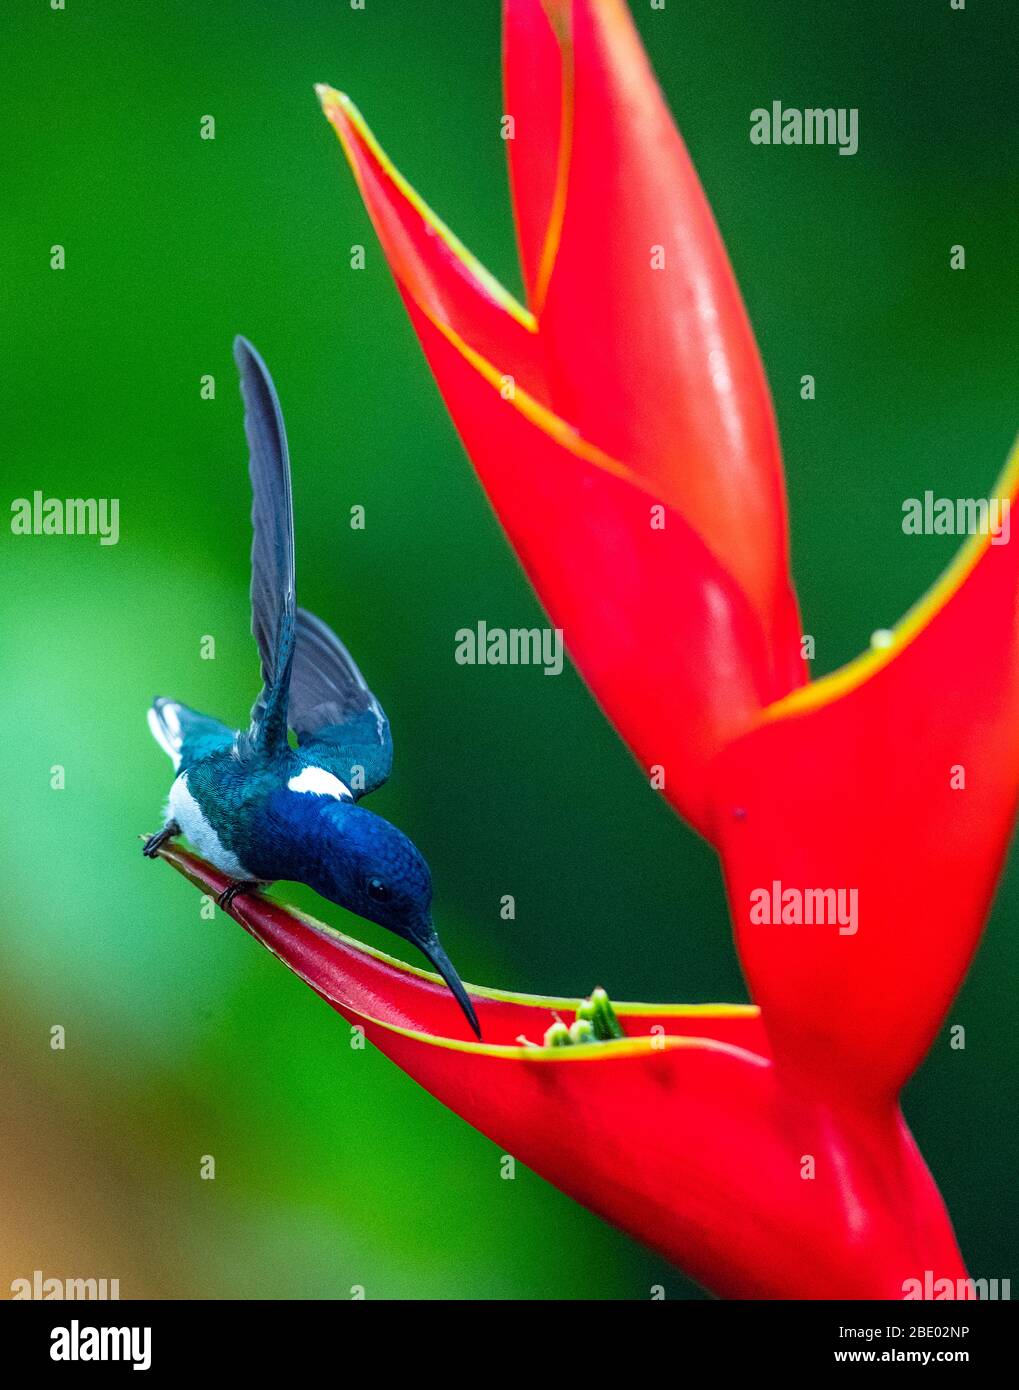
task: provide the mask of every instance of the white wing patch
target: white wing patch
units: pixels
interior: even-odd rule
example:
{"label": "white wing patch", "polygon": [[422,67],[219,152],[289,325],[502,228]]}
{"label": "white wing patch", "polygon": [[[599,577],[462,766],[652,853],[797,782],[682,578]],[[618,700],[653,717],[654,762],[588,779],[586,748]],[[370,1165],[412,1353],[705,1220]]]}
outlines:
{"label": "white wing patch", "polygon": [[154,707],[150,707],[147,712],[148,725],[154,738],[171,759],[175,770],[180,767],[182,739],[179,719],[173,705],[168,703],[162,706],[162,718]]}
{"label": "white wing patch", "polygon": [[336,799],[355,800],[349,787],[333,774],[319,767],[307,766],[288,781],[287,788],[294,792],[328,796]]}

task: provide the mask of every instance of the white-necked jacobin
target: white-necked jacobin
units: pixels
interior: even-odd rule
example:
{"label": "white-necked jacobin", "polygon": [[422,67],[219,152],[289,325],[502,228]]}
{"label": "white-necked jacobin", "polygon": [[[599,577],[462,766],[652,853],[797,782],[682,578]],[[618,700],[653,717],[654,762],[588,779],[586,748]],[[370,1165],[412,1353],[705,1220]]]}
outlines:
{"label": "white-necked jacobin", "polygon": [[[447,983],[477,1036],[481,1033],[471,1001],[440,942],[431,917],[432,880],[425,859],[405,834],[357,802],[388,779],[393,761],[389,721],[342,642],[320,619],[296,605],[290,465],[282,414],[273,382],[261,357],[243,337],[236,338],[233,351],[240,373],[253,496],[252,629],[261,657],[263,688],[254,706],[249,729],[238,732],[173,700],[157,698],[148,714],[151,732],[173,761],[177,775],[169,794],[165,827],[147,841],[143,853],[153,858],[164,841],[182,832],[203,855],[233,880],[218,900],[225,908],[236,894],[282,880],[303,882],[327,899],[402,936],[419,948]],[[296,734],[297,748],[290,746],[288,729]]]}

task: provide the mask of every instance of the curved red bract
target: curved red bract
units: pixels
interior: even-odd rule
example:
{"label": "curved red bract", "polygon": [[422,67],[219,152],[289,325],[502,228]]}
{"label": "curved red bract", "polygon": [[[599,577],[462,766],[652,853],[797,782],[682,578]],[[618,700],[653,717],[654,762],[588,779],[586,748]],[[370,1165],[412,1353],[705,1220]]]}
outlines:
{"label": "curved red bract", "polygon": [[[733,1297],[901,1297],[904,1282],[930,1268],[938,1278],[960,1279],[965,1274],[940,1198],[895,1107],[864,1117],[791,1082],[770,1059],[759,1013],[749,1006],[680,1007],[618,1006],[624,1041],[567,1048],[528,1048],[514,1045],[520,1031],[538,1040],[555,1012],[570,1020],[570,1001],[496,997],[468,986],[486,1040],[465,1039],[463,1018],[439,977],[411,969],[258,895],[241,895],[229,910],[248,931],[420,1084],[521,1161],[571,1195],[674,1260],[714,1291]],[[204,892],[218,895],[229,881],[216,869],[179,847],[165,845],[159,853]],[[813,1176],[803,1176],[807,1156],[814,1160]]]}
{"label": "curved red bract", "polygon": [[[978,538],[940,588],[893,635],[893,644],[779,705],[753,730],[727,749],[712,772],[716,806],[714,833],[723,862],[739,951],[754,998],[762,1005],[776,1050],[794,1064],[867,1095],[894,1097],[920,1062],[937,1033],[976,947],[1008,847],[1019,793],[1019,547]],[[752,920],[775,912],[751,914],[751,894],[774,883],[856,893],[856,928]],[[1000,495],[1014,499],[1018,454],[999,485]]]}

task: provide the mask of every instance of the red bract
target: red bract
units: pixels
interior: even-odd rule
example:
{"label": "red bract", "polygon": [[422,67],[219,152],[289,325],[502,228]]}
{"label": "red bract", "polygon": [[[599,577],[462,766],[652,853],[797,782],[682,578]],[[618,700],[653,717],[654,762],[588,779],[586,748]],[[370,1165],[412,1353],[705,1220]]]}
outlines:
{"label": "red bract", "polygon": [[[394,169],[346,96],[320,88],[429,362],[495,511],[586,681],[643,766],[664,773],[664,794],[720,850],[742,962],[756,1006],[620,1007],[626,1040],[561,1049],[520,1047],[517,1035],[540,1039],[555,1009],[569,1020],[575,1001],[528,999],[472,990],[486,1041],[463,1041],[463,1018],[437,981],[259,899],[237,899],[248,929],[430,1091],[538,1172],[729,1296],[887,1297],[965,1276],[946,1210],[898,1111],[898,1092],[932,1040],[975,947],[1008,840],[1019,782],[1019,656],[1015,610],[1019,565],[1012,548],[975,536],[945,578],[893,633],[890,644],[815,684],[804,684],[797,610],[788,574],[783,480],[771,405],[751,331],[714,220],[621,0],[506,0],[506,135],[527,305],[520,305],[471,256]],[[856,894],[853,922],[804,924],[783,916],[784,891]],[[178,850],[164,853],[207,891],[223,886],[215,872]],[[778,921],[762,922],[752,908],[762,892],[779,906]],[[998,491],[1013,500],[1019,467],[1014,457]]]}
{"label": "red bract", "polygon": [[[524,1048],[517,1036],[540,1038],[555,1014],[570,1022],[578,1001],[515,996],[468,986],[486,1042],[462,1041],[463,1019],[440,978],[402,964],[259,896],[241,896],[230,909],[245,928],[427,1090],[528,1166],[605,1217],[657,1248],[716,1292],[735,1297],[901,1297],[903,1281],[931,1271],[954,1282],[965,1274],[936,1189],[898,1112],[890,1108],[879,1123],[783,1080],[772,1060],[758,1009],[751,1006],[616,1006],[626,1039],[564,1048]],[[205,893],[218,894],[228,881],[209,864],[169,845],[161,854]]]}

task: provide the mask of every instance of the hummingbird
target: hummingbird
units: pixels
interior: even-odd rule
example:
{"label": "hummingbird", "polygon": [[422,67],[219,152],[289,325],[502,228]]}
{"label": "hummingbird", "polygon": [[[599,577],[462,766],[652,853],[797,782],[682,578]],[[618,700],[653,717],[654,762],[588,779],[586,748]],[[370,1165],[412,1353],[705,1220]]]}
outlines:
{"label": "hummingbird", "polygon": [[167,840],[181,834],[232,881],[216,901],[226,909],[238,893],[259,890],[280,879],[305,883],[326,899],[401,936],[418,948],[448,985],[477,1037],[481,1034],[474,1008],[438,937],[431,913],[432,885],[428,864],[413,842],[395,826],[359,803],[390,777],[393,753],[389,721],[344,644],[321,619],[296,605],[290,460],[276,387],[260,355],[244,337],[236,337],[233,351],[240,375],[252,492],[252,632],[260,654],[262,685],[247,729],[237,730],[174,700],[157,697],[147,715],[152,734],[173,762],[176,775],[169,794],[164,827],[146,841],[143,853],[152,859]]}

